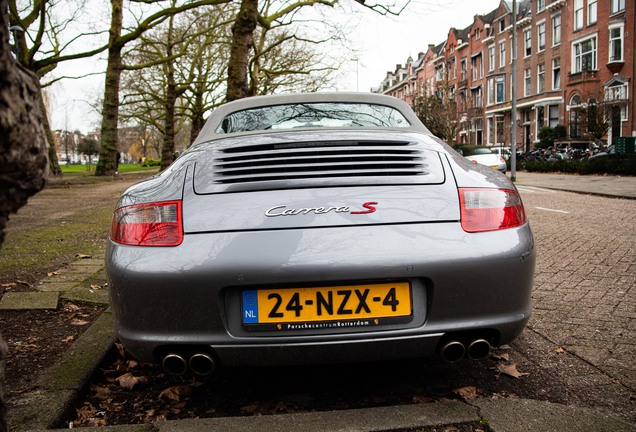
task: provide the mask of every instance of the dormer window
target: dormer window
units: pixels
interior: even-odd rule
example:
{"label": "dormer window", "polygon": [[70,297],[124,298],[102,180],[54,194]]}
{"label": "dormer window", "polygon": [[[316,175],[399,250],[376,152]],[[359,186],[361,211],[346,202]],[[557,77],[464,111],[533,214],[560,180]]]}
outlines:
{"label": "dormer window", "polygon": [[500,33],[504,32],[505,28],[505,19],[502,19],[499,24],[500,29],[499,31]]}

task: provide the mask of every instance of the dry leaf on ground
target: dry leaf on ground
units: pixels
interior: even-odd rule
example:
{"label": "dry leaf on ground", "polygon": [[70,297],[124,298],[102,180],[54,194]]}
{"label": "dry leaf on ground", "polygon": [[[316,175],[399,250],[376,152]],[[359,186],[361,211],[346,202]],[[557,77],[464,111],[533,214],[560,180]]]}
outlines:
{"label": "dry leaf on ground", "polygon": [[145,386],[148,382],[148,378],[142,376],[138,377],[133,376],[132,373],[127,373],[115,379],[119,382],[120,386],[128,390],[132,390],[135,385]]}
{"label": "dry leaf on ground", "polygon": [[412,402],[415,404],[427,404],[433,402],[433,399],[431,398],[419,395],[415,395],[417,396],[414,396]]}
{"label": "dry leaf on ground", "polygon": [[564,353],[567,351],[563,350],[565,349],[559,348],[556,350],[556,353]]}
{"label": "dry leaf on ground", "polygon": [[61,340],[63,342],[69,342],[74,339],[74,336],[70,335],[72,336],[69,336]]}
{"label": "dry leaf on ground", "polygon": [[529,375],[529,373],[524,373],[518,372],[516,368],[516,364],[507,365],[501,364],[497,364],[495,367],[497,371],[506,375],[510,376],[514,378],[519,378],[526,375]]}
{"label": "dry leaf on ground", "polygon": [[477,397],[477,395],[478,391],[476,387],[472,386],[468,386],[466,387],[459,388],[452,391],[457,394],[462,398],[465,399],[473,399]]}
{"label": "dry leaf on ground", "polygon": [[180,396],[186,396],[192,393],[192,387],[186,385],[182,386],[177,386],[168,388],[164,390],[160,393],[159,398],[164,396],[168,398],[173,400],[178,401]]}
{"label": "dry leaf on ground", "polygon": [[509,361],[509,354],[505,353],[501,354],[493,354],[493,356],[492,357],[500,360]]}
{"label": "dry leaf on ground", "polygon": [[81,326],[88,324],[90,323],[88,321],[74,320],[70,323],[70,325]]}

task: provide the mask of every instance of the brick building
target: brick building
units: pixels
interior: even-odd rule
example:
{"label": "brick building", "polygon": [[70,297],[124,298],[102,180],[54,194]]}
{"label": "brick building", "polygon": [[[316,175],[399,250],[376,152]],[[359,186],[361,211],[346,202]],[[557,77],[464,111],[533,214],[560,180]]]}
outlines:
{"label": "brick building", "polygon": [[609,120],[607,133],[602,138],[605,144],[618,136],[636,136],[634,117],[636,95],[633,80],[636,65],[634,37],[636,33],[635,2],[627,0],[522,0],[517,3],[517,17],[516,30],[512,25],[512,2],[502,0],[497,9],[485,15],[475,15],[472,25],[460,30],[451,28],[445,41],[437,45],[428,45],[427,53],[420,53],[415,61],[410,57],[405,66],[397,65],[395,71],[389,71],[376,92],[391,95],[411,103],[413,96],[429,94],[442,84],[450,86],[461,113],[461,129],[455,141],[491,145],[511,145],[512,96],[512,30],[517,32],[517,145],[519,150],[531,150],[538,141],[538,134],[543,126],[564,125],[568,131],[559,144],[574,147],[588,147],[595,139],[587,125],[596,112]]}

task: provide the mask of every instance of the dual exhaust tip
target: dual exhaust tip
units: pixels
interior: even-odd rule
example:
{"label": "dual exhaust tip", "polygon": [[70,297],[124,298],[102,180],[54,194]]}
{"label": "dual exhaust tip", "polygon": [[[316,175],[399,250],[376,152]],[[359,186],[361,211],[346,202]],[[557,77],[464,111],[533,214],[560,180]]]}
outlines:
{"label": "dual exhaust tip", "polygon": [[491,346],[487,340],[483,339],[476,339],[466,343],[455,340],[449,341],[442,345],[440,352],[441,358],[447,362],[454,363],[460,360],[465,356],[466,356],[474,360],[481,360],[485,358],[489,355]]}
{"label": "dual exhaust tip", "polygon": [[188,368],[198,375],[203,376],[209,375],[213,373],[216,367],[216,362],[210,354],[204,352],[200,352],[189,355],[174,352],[168,354],[163,358],[162,365],[166,372],[172,375],[179,376],[184,374],[187,372]]}

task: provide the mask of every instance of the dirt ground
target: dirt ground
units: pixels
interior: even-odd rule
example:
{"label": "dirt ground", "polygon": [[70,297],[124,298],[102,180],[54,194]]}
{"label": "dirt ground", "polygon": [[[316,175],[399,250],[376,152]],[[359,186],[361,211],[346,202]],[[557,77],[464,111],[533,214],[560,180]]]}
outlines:
{"label": "dirt ground", "polygon": [[[489,358],[479,362],[465,360],[451,365],[435,358],[364,364],[276,368],[221,369],[212,376],[203,378],[191,375],[169,377],[156,365],[140,364],[120,349],[114,349],[93,378],[85,398],[77,404],[73,426],[143,423],[161,419],[177,419],[203,417],[263,415],[318,411],[467,399],[476,397],[531,398],[586,408],[632,422],[636,422],[636,394],[591,368],[586,362],[565,352],[528,329],[514,344],[495,350]],[[57,311],[0,312],[0,328],[10,347],[6,381],[9,409],[21,393],[35,388],[37,377],[60,357],[68,346],[100,315],[102,308],[63,302]],[[50,225],[81,222],[84,217],[102,209],[111,212],[121,192],[142,176],[98,180],[92,183],[92,179],[56,179],[12,219],[9,226],[9,236],[16,236],[28,242],[32,234]],[[29,270],[5,273],[0,268],[0,280],[4,290],[31,290],[34,282],[39,277],[76,259],[71,251]],[[109,223],[104,223],[85,241],[97,247],[105,241]],[[480,424],[470,424],[458,430],[480,431]]]}

